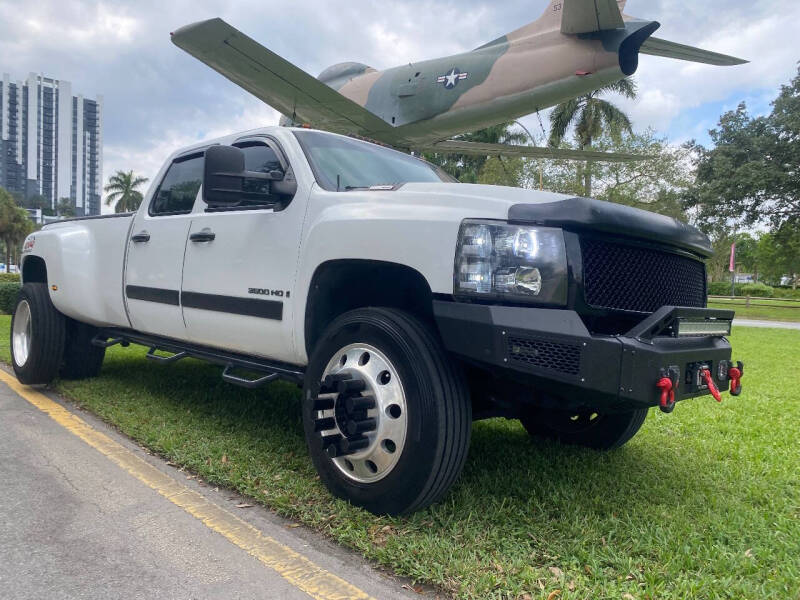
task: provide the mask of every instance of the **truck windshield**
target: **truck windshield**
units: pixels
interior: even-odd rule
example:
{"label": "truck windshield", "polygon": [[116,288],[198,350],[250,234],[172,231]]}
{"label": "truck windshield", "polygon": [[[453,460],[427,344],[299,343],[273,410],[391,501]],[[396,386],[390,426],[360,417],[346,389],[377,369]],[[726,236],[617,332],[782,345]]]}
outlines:
{"label": "truck windshield", "polygon": [[369,188],[373,186],[392,186],[412,182],[449,182],[456,181],[429,163],[398,151],[346,137],[314,131],[294,131],[320,186],[329,191],[344,191]]}

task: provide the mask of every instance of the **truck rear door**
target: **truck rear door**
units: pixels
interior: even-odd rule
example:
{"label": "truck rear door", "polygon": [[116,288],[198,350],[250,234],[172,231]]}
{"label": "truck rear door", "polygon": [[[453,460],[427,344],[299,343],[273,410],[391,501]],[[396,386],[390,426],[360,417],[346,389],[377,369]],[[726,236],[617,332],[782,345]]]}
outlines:
{"label": "truck rear door", "polygon": [[[195,343],[288,362],[296,361],[292,338],[293,288],[306,203],[298,200],[310,190],[298,180],[298,191],[294,199],[281,197],[278,208],[258,208],[258,204],[211,210],[200,200],[193,216],[186,248],[181,298],[188,339]],[[235,143],[244,151],[247,170],[267,172],[278,169],[288,173],[291,167],[277,142],[271,138],[260,137]]]}
{"label": "truck rear door", "polygon": [[139,331],[176,339],[186,339],[186,329],[182,316],[180,301],[180,288],[185,248],[192,217],[191,212],[202,183],[203,173],[203,152],[181,156],[173,160],[159,184],[147,208],[136,215],[129,240],[125,282],[125,292],[127,307],[132,326]]}

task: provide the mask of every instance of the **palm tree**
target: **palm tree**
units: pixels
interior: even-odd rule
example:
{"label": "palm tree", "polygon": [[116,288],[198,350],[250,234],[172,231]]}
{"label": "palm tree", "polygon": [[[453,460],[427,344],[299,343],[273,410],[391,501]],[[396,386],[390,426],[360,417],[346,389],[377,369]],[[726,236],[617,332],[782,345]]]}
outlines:
{"label": "palm tree", "polygon": [[117,171],[117,173],[109,178],[109,183],[105,186],[104,191],[108,193],[106,200],[107,205],[115,204],[114,209],[116,213],[131,212],[136,211],[140,205],[143,199],[142,193],[136,189],[149,180],[143,177],[135,176],[133,171],[126,172],[122,171]]}
{"label": "palm tree", "polygon": [[6,268],[6,272],[10,271],[10,266],[13,258],[14,248],[21,244],[27,235],[33,231],[34,227],[27,211],[17,206],[12,197],[5,189],[0,188],[0,236],[5,246]]}
{"label": "palm tree", "polygon": [[[613,136],[618,136],[623,132],[632,132],[631,122],[628,116],[610,102],[599,97],[605,93],[617,93],[629,99],[634,99],[637,95],[637,88],[633,79],[623,79],[558,105],[551,114],[550,119],[551,127],[549,145],[554,148],[559,146],[571,126],[575,125],[575,133],[581,150],[587,150],[591,148],[593,141],[599,137],[606,131]],[[582,172],[586,197],[592,197],[592,174],[589,162],[578,169],[579,180]]]}

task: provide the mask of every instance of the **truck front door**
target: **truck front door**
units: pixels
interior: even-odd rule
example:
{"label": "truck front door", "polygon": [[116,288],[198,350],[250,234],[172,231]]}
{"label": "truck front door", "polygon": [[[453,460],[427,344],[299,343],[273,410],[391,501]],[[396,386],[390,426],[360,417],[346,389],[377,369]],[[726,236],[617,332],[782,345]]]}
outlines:
{"label": "truck front door", "polygon": [[[203,210],[195,210],[186,247],[181,297],[188,338],[195,343],[287,362],[297,362],[292,340],[292,314],[295,303],[292,294],[306,202],[297,201],[310,191],[300,183],[296,198],[274,198],[280,204],[273,208],[263,208],[265,200],[222,210],[206,208],[201,199],[198,203]],[[293,178],[291,167],[276,141],[262,137],[236,143],[245,152],[246,170],[268,172],[279,168]]]}
{"label": "truck front door", "polygon": [[186,338],[186,329],[182,316],[180,302],[180,288],[185,250],[192,216],[191,212],[202,183],[204,161],[202,152],[178,157],[170,164],[146,210],[139,211],[132,228],[129,241],[125,280],[125,293],[128,312],[133,328],[139,331],[181,340]]}

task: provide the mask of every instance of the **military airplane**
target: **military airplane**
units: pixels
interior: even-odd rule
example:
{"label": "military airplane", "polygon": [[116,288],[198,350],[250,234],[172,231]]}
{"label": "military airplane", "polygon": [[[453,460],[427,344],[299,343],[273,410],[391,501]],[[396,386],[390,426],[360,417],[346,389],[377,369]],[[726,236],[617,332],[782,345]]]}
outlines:
{"label": "military airplane", "polygon": [[453,139],[454,136],[525,116],[579,96],[636,73],[640,53],[727,67],[748,61],[652,37],[661,24],[624,15],[625,0],[552,0],[538,20],[468,52],[378,71],[366,65],[353,62],[336,64],[315,78],[218,18],[187,25],[172,34],[173,43],[285,115],[282,124],[299,124],[365,138],[408,151],[614,161],[637,160],[642,156],[500,144],[476,143]]}

